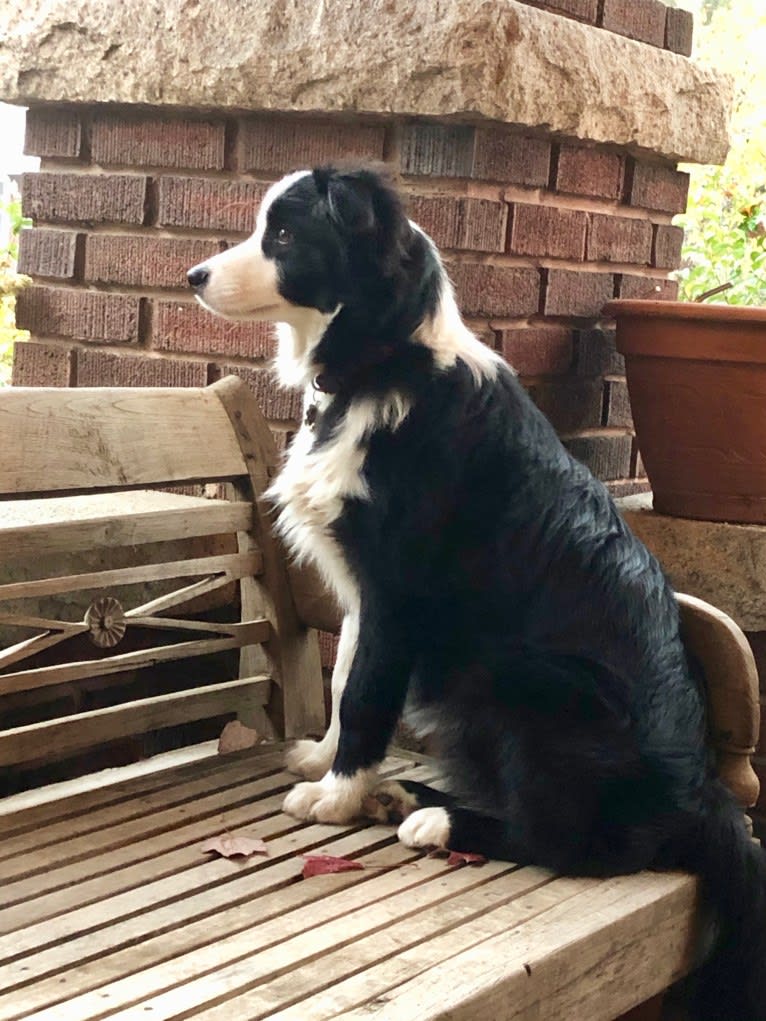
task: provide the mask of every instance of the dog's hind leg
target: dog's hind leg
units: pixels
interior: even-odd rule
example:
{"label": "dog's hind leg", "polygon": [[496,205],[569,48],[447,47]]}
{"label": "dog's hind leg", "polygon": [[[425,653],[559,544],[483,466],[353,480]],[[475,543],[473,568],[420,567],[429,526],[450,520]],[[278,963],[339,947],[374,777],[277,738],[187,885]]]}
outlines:
{"label": "dog's hind leg", "polygon": [[363,807],[365,816],[379,823],[397,825],[418,809],[429,807],[447,807],[456,805],[454,798],[419,782],[404,780],[387,780],[378,784],[364,800]]}
{"label": "dog's hind leg", "polygon": [[513,834],[511,826],[507,822],[467,809],[457,807],[453,804],[434,805],[417,809],[408,814],[398,829],[398,839],[408,847],[417,848],[433,847],[483,855],[490,858],[526,864],[530,861],[531,855],[523,840]]}

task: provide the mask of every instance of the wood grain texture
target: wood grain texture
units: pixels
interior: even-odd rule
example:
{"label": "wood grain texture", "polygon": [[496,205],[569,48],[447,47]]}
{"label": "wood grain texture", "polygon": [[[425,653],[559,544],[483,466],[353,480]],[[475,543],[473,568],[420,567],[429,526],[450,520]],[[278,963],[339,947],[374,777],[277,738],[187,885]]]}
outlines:
{"label": "wood grain texture", "polygon": [[760,783],[750,761],[758,741],[760,723],[759,680],[754,656],[746,637],[736,623],[724,613],[703,600],[684,594],[678,594],[684,643],[699,663],[705,675],[709,722],[710,739],[716,752],[719,774],[744,808],[753,806],[758,799]]}
{"label": "wood grain texture", "polygon": [[192,388],[55,389],[13,388],[4,391],[0,400],[0,435],[15,438],[13,443],[3,443],[0,453],[0,493],[9,494],[104,489],[110,487],[138,487],[154,484],[237,476],[245,472],[241,452],[217,399],[208,389]]}
{"label": "wood grain texture", "polygon": [[[278,746],[169,771],[161,783],[142,792],[141,781],[68,800],[47,826],[38,812],[36,830],[21,829],[1,867],[8,906],[0,917],[0,968],[7,964],[0,988],[0,1021],[127,1021],[149,1016],[161,1019],[319,1021],[329,1018],[443,1019],[514,1018],[523,1021],[560,1017],[607,1021],[659,990],[663,982],[689,968],[694,952],[695,880],[675,874],[642,875],[609,880],[557,878],[544,870],[497,862],[457,869],[401,846],[390,827],[301,825],[278,812],[280,801],[292,778],[278,768],[283,748]],[[221,831],[264,838],[270,855],[238,863],[200,853],[201,842]],[[313,850],[358,859],[365,869],[300,882],[302,855]],[[430,766],[388,759],[382,773],[429,782]]]}
{"label": "wood grain texture", "polygon": [[[13,728],[0,732],[0,766],[58,758],[66,754],[129,735],[229,713],[237,713],[239,705],[243,699],[253,699],[262,705],[268,700],[271,686],[270,677],[236,679],[183,692],[161,695],[116,706],[78,714],[60,719]],[[234,640],[229,640],[227,647],[233,647]],[[197,645],[202,643],[184,643],[188,645]]]}

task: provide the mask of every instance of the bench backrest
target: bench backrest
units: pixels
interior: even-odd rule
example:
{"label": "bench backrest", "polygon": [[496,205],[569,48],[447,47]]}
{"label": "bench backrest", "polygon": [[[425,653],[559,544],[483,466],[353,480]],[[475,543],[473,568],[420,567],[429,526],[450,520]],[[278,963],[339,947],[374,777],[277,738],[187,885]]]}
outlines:
{"label": "bench backrest", "polygon": [[[0,672],[0,768],[76,756],[97,745],[185,723],[235,714],[265,735],[295,736],[323,729],[324,709],[317,636],[298,619],[290,589],[285,555],[272,530],[263,494],[278,466],[272,435],[245,383],[234,376],[208,387],[192,389],[11,389],[0,392]],[[205,484],[217,495],[226,499],[205,499]]]}

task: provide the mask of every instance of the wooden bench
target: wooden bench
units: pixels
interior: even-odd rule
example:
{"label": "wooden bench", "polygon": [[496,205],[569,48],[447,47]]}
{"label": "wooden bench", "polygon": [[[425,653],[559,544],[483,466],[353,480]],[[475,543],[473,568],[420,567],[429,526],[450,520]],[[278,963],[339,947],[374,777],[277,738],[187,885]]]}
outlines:
{"label": "wooden bench", "polygon": [[[692,967],[697,951],[697,884],[685,874],[648,874],[604,880],[558,878],[540,869],[494,862],[457,868],[403,848],[390,828],[363,823],[346,827],[300,824],[280,812],[281,800],[295,778],[284,772],[282,740],[324,728],[323,690],[316,627],[337,626],[336,610],[309,577],[289,570],[261,497],[278,463],[271,435],[244,383],[230,377],[206,389],[5,390],[0,395],[0,628],[7,636],[0,658],[0,767],[7,777],[68,756],[99,757],[127,736],[232,715],[271,739],[249,750],[218,756],[206,745],[188,751],[186,762],[169,768],[165,754],[149,769],[133,765],[0,801],[0,1020],[79,1021],[175,1018],[300,1021],[560,1019],[587,1021],[658,1016],[660,993]],[[750,649],[735,624],[703,603],[683,599],[687,639],[706,666],[713,732],[723,773],[745,806],[754,802],[758,784],[748,762],[757,736],[758,682]],[[200,851],[202,843],[223,832],[264,838],[270,855],[228,860]],[[319,852],[357,859],[366,869],[302,880],[302,854]],[[434,771],[428,758],[397,752],[384,765],[388,774],[428,780]],[[130,687],[135,678],[164,665],[169,691]],[[88,709],[94,692],[107,699],[138,690],[140,696]],[[176,491],[214,483],[218,500]],[[8,727],[21,705],[41,718]],[[214,613],[191,612],[225,593]]]}

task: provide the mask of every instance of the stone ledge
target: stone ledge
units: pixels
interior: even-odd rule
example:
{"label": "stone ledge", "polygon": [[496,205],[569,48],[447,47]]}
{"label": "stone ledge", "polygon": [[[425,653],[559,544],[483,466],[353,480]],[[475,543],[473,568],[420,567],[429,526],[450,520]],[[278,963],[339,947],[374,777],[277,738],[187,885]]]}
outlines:
{"label": "stone ledge", "polygon": [[706,600],[730,615],[746,632],[766,630],[766,526],[732,524],[685,519],[659,514],[652,509],[651,493],[619,499],[617,503],[619,510],[632,530],[658,558],[676,589]]}
{"label": "stone ledge", "polygon": [[113,103],[278,111],[316,111],[490,120],[536,128],[563,136],[654,152],[677,161],[722,162],[726,155],[729,88],[723,78],[681,56],[511,0],[446,0],[440,3],[390,0],[385,6],[334,0],[263,0],[250,4],[245,24],[241,0],[221,0],[214,8],[189,0],[131,0],[119,5],[96,0],[32,0],[7,12],[0,47],[0,99],[17,103]]}

